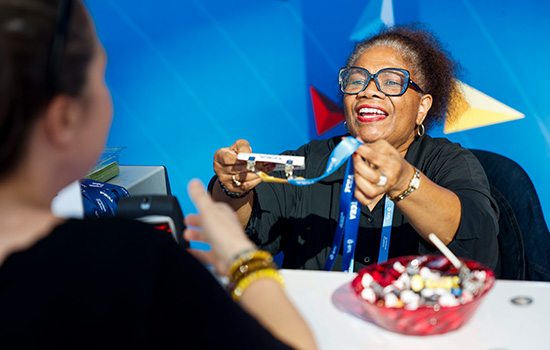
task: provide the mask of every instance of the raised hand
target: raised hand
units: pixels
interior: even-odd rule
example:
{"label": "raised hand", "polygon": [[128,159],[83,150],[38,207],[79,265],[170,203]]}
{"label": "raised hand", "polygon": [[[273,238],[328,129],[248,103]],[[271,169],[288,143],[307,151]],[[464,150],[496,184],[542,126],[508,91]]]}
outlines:
{"label": "raised hand", "polygon": [[236,255],[247,249],[251,249],[255,247],[253,243],[247,238],[234,212],[226,203],[218,202],[214,202],[211,197],[207,194],[203,185],[199,180],[192,180],[188,186],[188,192],[191,199],[194,203],[199,213],[198,215],[190,214],[185,219],[187,228],[184,233],[184,238],[189,241],[194,240],[210,243],[212,249],[208,252],[190,249],[190,253],[204,263],[213,265],[216,271],[220,275],[225,275],[232,260]]}

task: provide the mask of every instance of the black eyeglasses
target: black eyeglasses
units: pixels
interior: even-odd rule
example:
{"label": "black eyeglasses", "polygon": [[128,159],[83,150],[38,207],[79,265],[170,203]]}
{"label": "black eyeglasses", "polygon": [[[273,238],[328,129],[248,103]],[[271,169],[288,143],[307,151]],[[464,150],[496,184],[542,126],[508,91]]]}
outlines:
{"label": "black eyeglasses", "polygon": [[346,67],[339,70],[339,86],[342,93],[353,95],[357,94],[365,90],[371,79],[373,79],[379,91],[388,96],[399,96],[405,93],[409,85],[413,87],[420,92],[425,93],[416,83],[411,80],[409,71],[397,68],[386,68],[379,70],[376,74],[372,74],[366,69],[359,67]]}
{"label": "black eyeglasses", "polygon": [[72,2],[71,0],[60,0],[58,3],[56,22],[49,53],[46,71],[46,84],[48,90],[52,95],[56,93],[58,88],[58,77],[61,67],[63,52],[65,45],[68,25]]}

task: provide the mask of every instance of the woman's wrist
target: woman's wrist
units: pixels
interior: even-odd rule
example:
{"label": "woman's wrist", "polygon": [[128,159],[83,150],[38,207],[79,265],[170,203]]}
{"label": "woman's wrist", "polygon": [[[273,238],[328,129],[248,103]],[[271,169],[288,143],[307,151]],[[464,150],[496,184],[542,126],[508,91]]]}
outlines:
{"label": "woman's wrist", "polygon": [[412,176],[408,182],[408,184],[406,188],[400,191],[393,191],[392,193],[388,192],[388,198],[396,203],[397,202],[404,199],[417,189],[420,183],[420,171],[416,167],[412,166],[413,172]]}
{"label": "woman's wrist", "polygon": [[281,288],[284,288],[284,281],[282,277],[279,273],[277,269],[273,268],[264,268],[255,270],[240,279],[231,292],[232,298],[236,301],[238,301],[246,290],[248,288],[255,282],[261,279],[267,278],[271,279],[275,281],[279,284]]}
{"label": "woman's wrist", "polygon": [[243,198],[247,196],[251,193],[252,189],[249,189],[243,192],[233,192],[218,179],[218,182],[221,189],[224,194],[229,197],[235,199],[239,199]]}
{"label": "woman's wrist", "polygon": [[283,281],[278,272],[278,266],[274,263],[272,255],[268,252],[256,249],[248,249],[237,255],[230,265],[227,272],[228,278],[228,288],[232,297],[236,301],[242,296],[244,292],[251,284],[260,279],[265,278],[269,278],[274,280],[283,286]]}
{"label": "woman's wrist", "polygon": [[223,259],[225,268],[224,275],[229,275],[229,270],[232,264],[241,256],[249,252],[259,250],[247,237],[246,240],[241,243],[237,245],[233,245],[232,244],[233,248],[228,248],[226,244],[226,249],[224,249],[224,255]]}

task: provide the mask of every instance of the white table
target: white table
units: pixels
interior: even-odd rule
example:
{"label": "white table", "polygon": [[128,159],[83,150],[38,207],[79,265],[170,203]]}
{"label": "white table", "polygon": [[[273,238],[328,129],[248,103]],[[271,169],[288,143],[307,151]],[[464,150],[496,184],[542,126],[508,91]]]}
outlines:
{"label": "white table", "polygon": [[[320,349],[407,349],[437,350],[458,349],[473,350],[477,349],[496,350],[550,349],[550,283],[498,280],[482,302],[472,319],[460,329],[443,335],[423,336],[408,336],[390,332],[362,319],[353,313],[363,310],[350,287],[350,283],[356,275],[340,272],[307,271],[301,270],[280,270],[286,282],[286,289],[290,298],[302,314],[312,329]],[[534,301],[528,306],[518,306],[509,301],[516,296],[528,296]]]}
{"label": "white table", "polygon": [[108,181],[108,183],[125,187],[131,195],[149,195],[156,194],[163,195],[170,194],[170,188],[166,172],[166,168],[163,166],[138,166],[120,165],[120,174]]}

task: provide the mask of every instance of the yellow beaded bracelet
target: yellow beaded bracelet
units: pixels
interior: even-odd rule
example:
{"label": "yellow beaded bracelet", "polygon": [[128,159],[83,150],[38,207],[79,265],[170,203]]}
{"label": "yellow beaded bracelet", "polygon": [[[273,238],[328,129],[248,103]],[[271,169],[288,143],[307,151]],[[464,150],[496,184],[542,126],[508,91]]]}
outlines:
{"label": "yellow beaded bracelet", "polygon": [[259,250],[255,250],[251,251],[247,251],[241,254],[234,259],[229,268],[227,272],[227,276],[233,276],[235,272],[240,266],[249,262],[249,261],[261,259],[262,260],[267,260],[271,262],[273,259],[271,254],[265,251]]}
{"label": "yellow beaded bracelet", "polygon": [[228,276],[229,280],[229,286],[234,287],[238,281],[254,271],[263,269],[270,268],[277,270],[278,268],[275,262],[272,261],[272,259],[256,259],[243,263],[240,267],[235,270],[233,274]]}
{"label": "yellow beaded bracelet", "polygon": [[284,281],[282,277],[277,270],[270,268],[263,269],[257,270],[251,273],[239,280],[236,286],[231,293],[233,300],[237,301],[241,298],[244,292],[251,284],[259,279],[264,278],[270,278],[274,280],[284,287]]}

